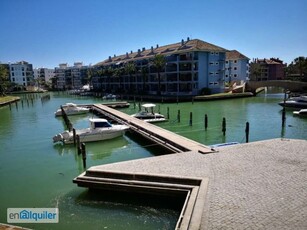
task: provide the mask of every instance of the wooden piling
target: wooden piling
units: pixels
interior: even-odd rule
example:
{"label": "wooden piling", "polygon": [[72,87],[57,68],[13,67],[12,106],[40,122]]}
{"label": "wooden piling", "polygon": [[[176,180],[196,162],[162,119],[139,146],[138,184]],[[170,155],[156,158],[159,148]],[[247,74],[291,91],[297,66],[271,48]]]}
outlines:
{"label": "wooden piling", "polygon": [[178,123],[180,123],[180,110],[178,110],[177,117]]}
{"label": "wooden piling", "polygon": [[205,130],[207,130],[208,124],[208,118],[207,114],[205,114],[204,121]]}
{"label": "wooden piling", "polygon": [[286,99],[287,95],[286,97],[287,93],[286,95],[287,90],[285,90],[284,95],[284,100],[282,114],[282,127],[284,127],[286,118],[286,114],[285,107]]}
{"label": "wooden piling", "polygon": [[192,126],[192,120],[193,116],[191,111],[190,114],[190,116],[189,125]]}
{"label": "wooden piling", "polygon": [[73,129],[73,134],[74,146],[76,146],[76,131],[74,127]]}
{"label": "wooden piling", "polygon": [[223,136],[225,136],[226,130],[226,119],[224,116],[222,123],[222,128]]}
{"label": "wooden piling", "polygon": [[170,117],[169,114],[169,107],[167,107],[167,117],[168,121]]}
{"label": "wooden piling", "polygon": [[22,108],[24,107],[23,100],[21,100]]}
{"label": "wooden piling", "polygon": [[249,122],[246,122],[245,134],[246,136],[246,143],[250,142],[249,141]]}
{"label": "wooden piling", "polygon": [[78,154],[79,156],[81,153],[81,149],[80,140],[80,136],[78,135],[76,135],[77,148]]}
{"label": "wooden piling", "polygon": [[82,155],[83,165],[84,169],[86,169],[86,152],[85,143],[82,143],[81,146],[81,151]]}

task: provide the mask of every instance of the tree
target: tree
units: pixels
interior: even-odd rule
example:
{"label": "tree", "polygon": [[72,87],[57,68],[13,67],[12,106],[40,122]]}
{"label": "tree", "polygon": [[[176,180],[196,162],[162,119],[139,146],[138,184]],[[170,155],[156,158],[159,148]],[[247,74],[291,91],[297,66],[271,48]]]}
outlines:
{"label": "tree", "polygon": [[258,76],[261,76],[261,65],[259,64],[260,63],[254,62],[250,64],[250,76],[251,80],[257,81],[258,80]]}
{"label": "tree", "polygon": [[113,76],[114,77],[119,79],[119,90],[121,93],[122,89],[122,80],[123,68],[119,67],[119,68],[114,69]]}
{"label": "tree", "polygon": [[305,73],[306,75],[307,71],[307,57],[300,56],[300,57],[295,58],[294,60],[294,64],[297,68],[300,75],[300,78],[302,81]]}
{"label": "tree", "polygon": [[166,64],[166,60],[164,56],[165,55],[159,54],[157,54],[152,61],[152,65],[156,68],[158,77],[158,88],[157,95],[161,95],[161,74],[160,74],[164,69]]}
{"label": "tree", "polygon": [[129,75],[129,89],[131,92],[132,88],[133,77],[132,75],[136,72],[136,68],[134,62],[130,62],[126,63],[126,64],[124,68],[125,72],[125,73]]}
{"label": "tree", "polygon": [[148,73],[148,67],[142,67],[140,70],[141,75],[143,84],[143,91],[144,93],[146,89],[144,88],[146,88],[146,84]]}
{"label": "tree", "polygon": [[5,94],[9,85],[10,85],[9,76],[8,65],[0,64],[0,96],[5,96]]}

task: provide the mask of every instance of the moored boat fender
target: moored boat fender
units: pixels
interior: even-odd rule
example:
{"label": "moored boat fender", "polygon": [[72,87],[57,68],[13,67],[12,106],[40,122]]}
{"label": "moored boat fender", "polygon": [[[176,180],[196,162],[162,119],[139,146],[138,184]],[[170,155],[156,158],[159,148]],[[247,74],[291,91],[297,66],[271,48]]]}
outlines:
{"label": "moored boat fender", "polygon": [[53,141],[54,143],[57,142],[62,142],[67,139],[69,139],[70,135],[69,131],[65,131],[65,132],[57,134],[57,135],[53,137]]}

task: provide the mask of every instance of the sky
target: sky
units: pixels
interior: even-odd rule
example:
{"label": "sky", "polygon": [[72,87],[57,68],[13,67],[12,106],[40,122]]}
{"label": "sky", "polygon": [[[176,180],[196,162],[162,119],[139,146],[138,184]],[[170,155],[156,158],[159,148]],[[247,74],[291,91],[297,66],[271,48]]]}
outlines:
{"label": "sky", "polygon": [[166,0],[0,0],[0,63],[16,62],[23,60],[33,64],[34,68],[44,67],[49,68],[57,67],[61,63],[67,63],[71,66],[76,62],[82,61],[84,65],[93,65],[115,54],[119,55],[144,48],[149,49],[157,44],[161,46],[179,42],[183,39],[199,39],[211,43],[229,50],[235,49],[251,59],[256,58],[269,58],[274,57],[289,63],[299,56],[307,56],[307,0]]}

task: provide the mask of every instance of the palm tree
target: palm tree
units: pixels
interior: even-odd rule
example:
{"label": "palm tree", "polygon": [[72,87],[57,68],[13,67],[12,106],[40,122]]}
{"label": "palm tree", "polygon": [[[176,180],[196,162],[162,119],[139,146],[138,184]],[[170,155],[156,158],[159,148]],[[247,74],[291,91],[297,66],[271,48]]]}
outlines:
{"label": "palm tree", "polygon": [[258,76],[262,75],[261,74],[261,65],[259,63],[255,62],[253,63],[251,63],[250,66],[250,70],[251,80],[257,81],[258,80]]}
{"label": "palm tree", "polygon": [[125,68],[124,66],[125,71],[129,76],[129,90],[132,90],[132,76],[133,78],[132,73],[133,75],[136,71],[136,68],[134,62],[128,62],[127,64],[126,62]]}
{"label": "palm tree", "polygon": [[111,76],[113,76],[113,72],[114,72],[113,68],[110,66],[106,69],[105,69],[104,73],[107,77],[107,91],[110,92],[110,84]]}
{"label": "palm tree", "polygon": [[146,84],[148,73],[148,67],[142,67],[140,70],[141,75],[143,84],[143,92],[145,92]]}
{"label": "palm tree", "polygon": [[294,59],[294,64],[297,68],[299,72],[300,76],[300,79],[303,80],[303,73],[306,72],[307,72],[306,70],[307,68],[307,58],[306,58],[302,56],[298,57]]}
{"label": "palm tree", "polygon": [[158,80],[158,88],[157,95],[161,95],[161,76],[160,71],[161,73],[164,69],[166,64],[166,60],[164,56],[165,55],[159,54],[157,54],[152,61],[152,65],[155,66],[156,70],[157,70]]}
{"label": "palm tree", "polygon": [[117,68],[115,69],[114,69],[113,73],[113,77],[118,78],[119,80],[119,92],[123,91],[122,90],[122,80],[123,68]]}

